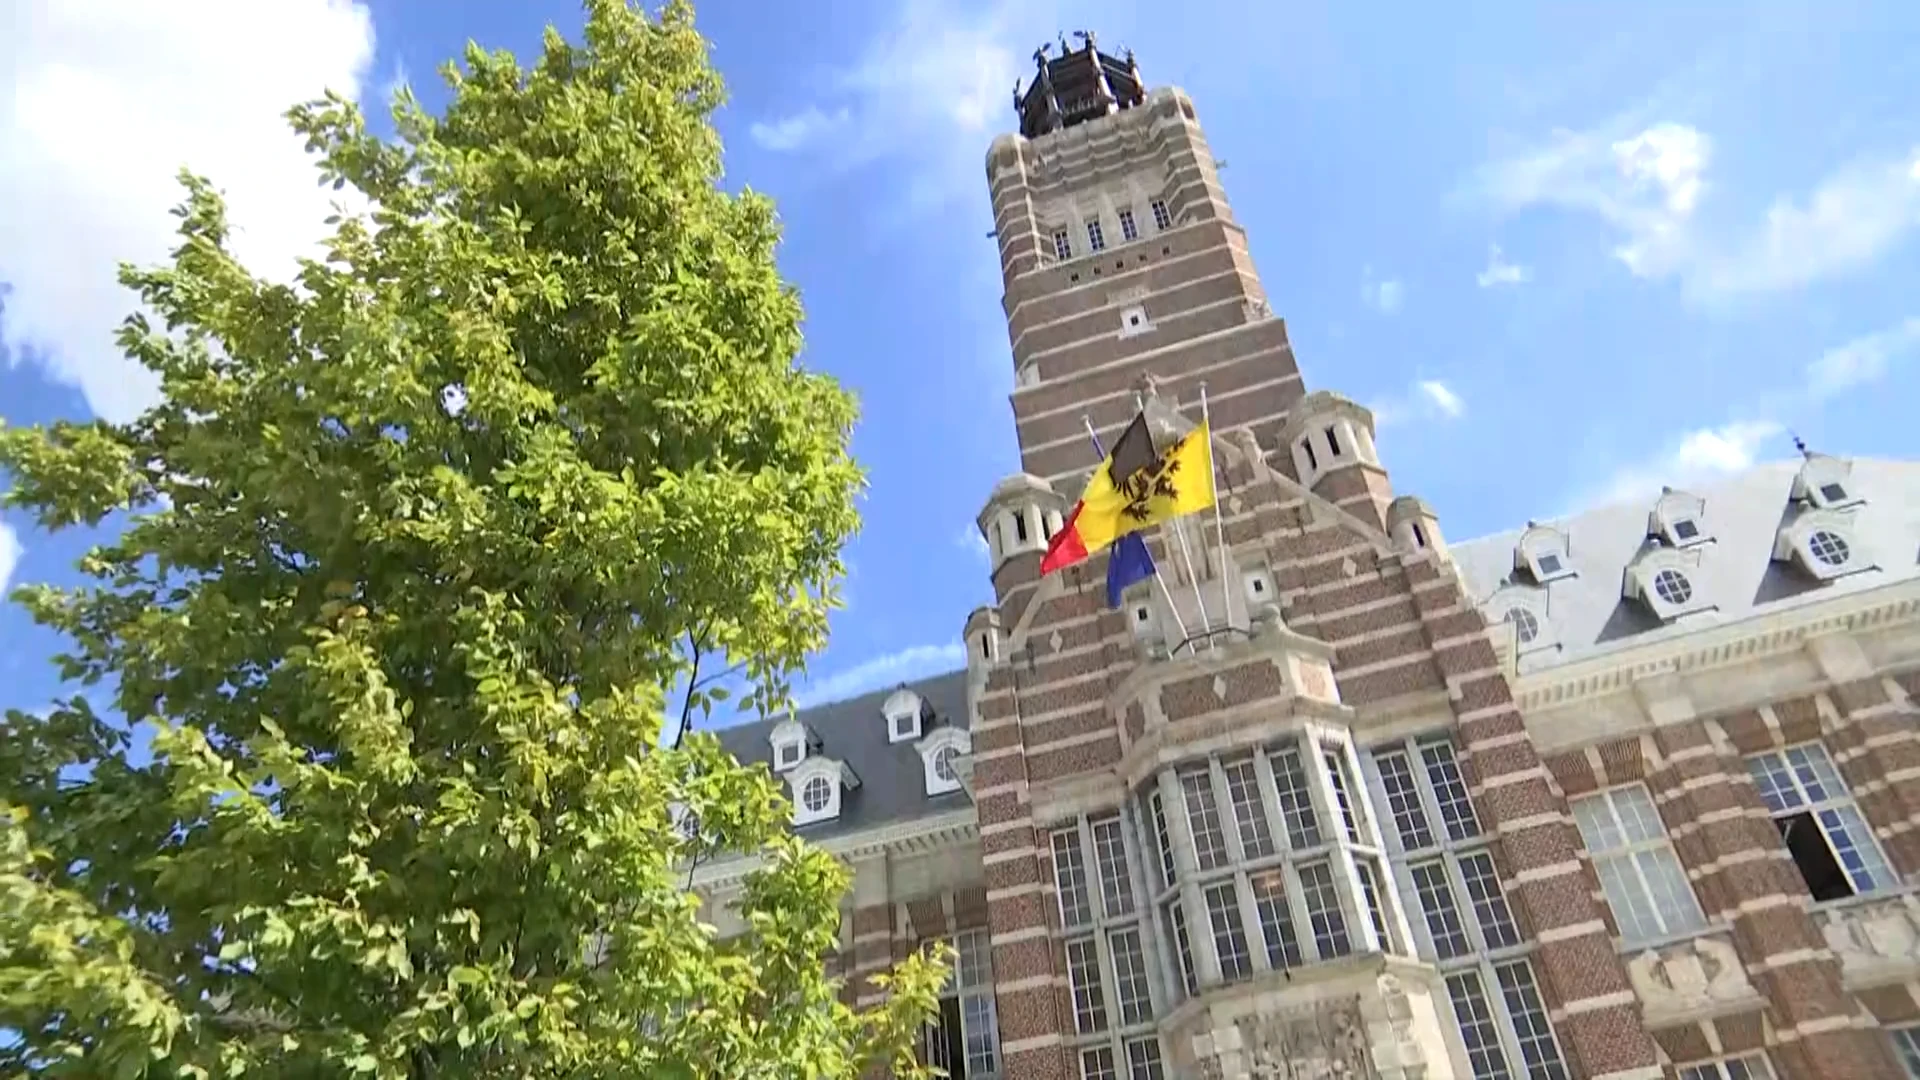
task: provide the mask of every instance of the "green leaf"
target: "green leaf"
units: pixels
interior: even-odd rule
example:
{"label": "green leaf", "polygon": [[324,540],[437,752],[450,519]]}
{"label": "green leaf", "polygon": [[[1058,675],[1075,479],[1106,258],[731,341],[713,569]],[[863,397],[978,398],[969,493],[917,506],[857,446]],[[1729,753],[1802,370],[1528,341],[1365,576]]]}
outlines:
{"label": "green leaf", "polygon": [[[159,381],[161,402],[136,420],[0,429],[6,504],[47,531],[91,526],[80,584],[16,589],[23,610],[67,645],[53,672],[79,695],[45,714],[0,720],[0,986],[5,988],[0,1073],[70,1080],[100,1076],[792,1076],[920,1075],[910,1050],[938,997],[939,963],[902,964],[883,1007],[855,1012],[826,973],[849,880],[845,866],[789,836],[786,797],[763,767],[743,767],[700,731],[663,747],[668,687],[700,686],[687,705],[697,729],[716,702],[771,716],[826,635],[863,476],[848,452],[856,404],[833,380],[799,366],[801,307],[775,260],[780,228],[770,201],[724,187],[713,115],[724,93],[686,4],[585,0],[585,29],[572,41],[553,31],[527,59],[473,48],[447,70],[446,108],[434,116],[403,95],[377,135],[352,100],[333,93],[287,111],[321,182],[345,192],[324,247],[290,285],[255,277],[232,253],[226,205],[211,181],[186,172],[167,261],[122,271],[130,309],[118,346]],[[704,859],[765,854],[735,903],[745,933],[721,942],[687,890],[686,856],[697,843]],[[701,823],[696,842],[673,841],[674,807]],[[739,664],[735,686],[698,684]]]}

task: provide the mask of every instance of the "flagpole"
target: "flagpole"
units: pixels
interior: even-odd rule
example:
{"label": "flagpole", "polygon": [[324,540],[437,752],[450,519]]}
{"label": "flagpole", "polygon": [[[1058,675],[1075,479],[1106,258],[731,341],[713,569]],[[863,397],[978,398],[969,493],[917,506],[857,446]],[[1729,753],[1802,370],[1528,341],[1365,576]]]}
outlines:
{"label": "flagpole", "polygon": [[[1231,628],[1231,594],[1227,573],[1227,541],[1224,531],[1224,520],[1218,493],[1217,473],[1214,467],[1211,442],[1213,435],[1211,425],[1206,383],[1202,381],[1199,385],[1203,422],[1208,434],[1209,478],[1216,526],[1218,553],[1217,561],[1222,583],[1223,619]],[[1251,613],[1249,613],[1249,626],[1251,622]]]}
{"label": "flagpole", "polygon": [[[1158,570],[1158,563],[1153,563],[1153,576],[1161,592],[1183,641],[1187,640],[1188,636],[1184,621],[1181,617],[1168,586]],[[1096,451],[1097,458],[1104,459],[1106,454],[1088,415],[1083,414],[1082,418],[1084,426]]]}
{"label": "flagpole", "polygon": [[[1211,619],[1201,588],[1201,584],[1195,571],[1190,549],[1182,519],[1174,518],[1170,523],[1181,553],[1184,566],[1195,591],[1196,601],[1203,623],[1203,629],[1208,638],[1210,650],[1213,646]],[[1145,407],[1145,396],[1136,392],[1137,407],[1144,413]],[[1190,653],[1198,651],[1190,646]]]}

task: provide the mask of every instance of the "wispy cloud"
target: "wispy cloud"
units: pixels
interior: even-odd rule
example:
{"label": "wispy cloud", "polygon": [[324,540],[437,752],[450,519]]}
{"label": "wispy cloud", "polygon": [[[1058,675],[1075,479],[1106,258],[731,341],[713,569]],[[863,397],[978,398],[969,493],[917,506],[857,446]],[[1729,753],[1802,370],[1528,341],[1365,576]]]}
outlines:
{"label": "wispy cloud", "polygon": [[1802,198],[1783,196],[1775,200],[1758,222],[1728,230],[1704,224],[1698,211],[1712,194],[1713,139],[1692,125],[1667,120],[1643,126],[1624,117],[1586,132],[1559,132],[1533,150],[1483,167],[1472,186],[1503,213],[1545,206],[1597,215],[1615,231],[1612,255],[1634,275],[1652,280],[1677,280],[1688,299],[1707,303],[1791,289],[1868,266],[1920,225],[1920,149],[1862,157],[1833,169]]}
{"label": "wispy cloud", "polygon": [[1369,406],[1374,415],[1376,427],[1382,428],[1420,419],[1448,421],[1459,418],[1466,412],[1466,401],[1451,387],[1439,379],[1421,379],[1414,382],[1403,394],[1374,403]]}
{"label": "wispy cloud", "polygon": [[1395,279],[1376,280],[1371,267],[1365,267],[1363,271],[1363,283],[1361,289],[1361,300],[1369,307],[1385,315],[1392,315],[1401,308],[1404,298],[1404,285]]}
{"label": "wispy cloud", "polygon": [[876,657],[839,672],[810,680],[795,696],[796,704],[803,707],[841,700],[894,683],[951,671],[966,664],[964,645],[954,642],[940,645],[916,645]]}
{"label": "wispy cloud", "polygon": [[769,122],[755,122],[750,126],[749,133],[756,143],[767,149],[779,152],[789,152],[808,147],[824,137],[844,129],[851,119],[851,112],[844,107],[829,113],[816,106],[809,106],[801,111]]}
{"label": "wispy cloud", "polygon": [[111,420],[129,420],[159,397],[156,377],[124,358],[113,341],[119,320],[137,304],[116,282],[119,261],[161,262],[175,243],[175,221],[168,212],[182,197],[174,175],[183,162],[211,179],[229,198],[235,253],[255,271],[284,278],[293,272],[295,257],[311,251],[336,192],[315,185],[314,167],[281,115],[290,104],[332,89],[357,97],[374,53],[373,23],[366,6],[346,0],[298,0],[252,5],[199,0],[157,5],[136,0],[94,0],[85,4],[11,5],[8,43],[0,48],[0,84],[13,88],[8,108],[0,111],[0,278],[10,286],[4,344],[44,362],[53,378],[79,387],[95,413]]}
{"label": "wispy cloud", "polygon": [[1531,279],[1532,273],[1529,267],[1506,262],[1499,244],[1490,245],[1487,267],[1476,275],[1476,282],[1480,288],[1523,284]]}
{"label": "wispy cloud", "polygon": [[1752,467],[1770,443],[1783,450],[1788,447],[1783,426],[1771,420],[1750,420],[1687,431],[1655,455],[1617,470],[1606,482],[1572,500],[1574,510],[1652,496],[1664,486],[1687,487],[1709,483]]}
{"label": "wispy cloud", "polygon": [[956,545],[973,555],[984,565],[991,558],[991,549],[985,537],[976,524],[967,524],[955,536]]}
{"label": "wispy cloud", "polygon": [[12,576],[24,551],[16,532],[4,522],[0,522],[0,600],[4,599],[5,594],[10,585]]}
{"label": "wispy cloud", "polygon": [[1690,486],[1741,472],[1764,458],[1769,447],[1778,455],[1792,449],[1785,424],[1775,418],[1819,404],[1882,380],[1896,363],[1920,351],[1920,317],[1911,317],[1884,329],[1860,336],[1827,350],[1807,365],[1802,382],[1759,396],[1748,404],[1748,419],[1684,432],[1658,454],[1621,468],[1605,482],[1571,500],[1575,509],[1645,497],[1665,486]]}
{"label": "wispy cloud", "polygon": [[910,210],[924,210],[977,191],[981,161],[993,133],[1010,125],[1011,87],[1032,68],[1026,56],[1032,42],[1049,38],[1057,26],[1051,1],[1023,5],[1009,0],[964,5],[946,0],[906,0],[888,28],[866,44],[855,63],[828,76],[822,96],[786,114],[767,117],[753,126],[753,137],[769,148],[798,151],[818,145],[827,130],[836,134],[830,168],[858,167],[880,159],[902,160],[912,168],[905,194]]}
{"label": "wispy cloud", "polygon": [[1827,351],[1811,363],[1807,370],[1807,392],[1816,400],[1829,398],[1860,386],[1878,381],[1886,375],[1891,364],[1906,357],[1920,347],[1920,317],[1913,317],[1887,329],[1860,337]]}

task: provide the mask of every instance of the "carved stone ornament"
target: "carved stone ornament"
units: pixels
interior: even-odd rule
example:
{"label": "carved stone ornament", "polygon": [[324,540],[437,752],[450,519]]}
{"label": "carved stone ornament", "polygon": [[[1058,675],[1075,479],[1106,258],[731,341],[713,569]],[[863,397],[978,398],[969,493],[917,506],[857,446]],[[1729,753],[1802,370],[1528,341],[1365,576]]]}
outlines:
{"label": "carved stone ornament", "polygon": [[1234,1027],[1197,1039],[1199,1075],[1210,1080],[1379,1080],[1381,1075],[1372,1062],[1366,1026],[1357,997],[1320,1002],[1315,1005],[1240,1020]]}
{"label": "carved stone ornament", "polygon": [[1628,962],[1628,974],[1633,987],[1643,1003],[1650,1020],[1715,1012],[1743,1005],[1758,997],[1732,944],[1719,937],[1699,937],[1641,953]]}
{"label": "carved stone ornament", "polygon": [[1920,967],[1920,897],[1897,897],[1857,906],[1849,906],[1822,913],[1824,939],[1841,962],[1844,977],[1851,982],[1867,981],[1878,982],[1888,979],[1909,980]]}

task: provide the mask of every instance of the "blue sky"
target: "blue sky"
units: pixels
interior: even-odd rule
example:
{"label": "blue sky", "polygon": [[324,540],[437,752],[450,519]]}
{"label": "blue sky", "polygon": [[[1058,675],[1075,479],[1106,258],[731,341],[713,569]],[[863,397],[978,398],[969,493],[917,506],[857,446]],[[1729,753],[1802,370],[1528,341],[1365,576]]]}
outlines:
{"label": "blue sky", "polygon": [[[733,98],[718,120],[729,147],[729,179],[775,195],[788,229],[781,261],[808,304],[807,363],[838,375],[864,402],[855,447],[872,481],[842,611],[805,697],[828,698],[958,665],[961,620],[991,593],[971,520],[984,494],[1017,462],[1006,396],[1012,383],[981,163],[1034,46],[1063,30],[1093,27],[1106,45],[1134,47],[1149,83],[1178,83],[1193,95],[1276,311],[1286,317],[1307,380],[1375,406],[1395,489],[1427,497],[1455,539],[1791,454],[1788,429],[1832,453],[1911,458],[1920,359],[1920,8],[1903,0],[1736,0],[1562,5],[1496,0],[1458,4],[1196,1],[1179,6],[996,0],[786,5],[710,0],[700,12]],[[528,53],[546,22],[577,28],[576,6],[485,0],[283,0],[277,4],[30,1],[0,59],[0,415],[9,423],[138,412],[153,385],[112,351],[111,329],[132,302],[111,284],[115,260],[153,261],[167,249],[175,167],[188,163],[228,189],[248,262],[276,275],[314,238],[326,203],[277,113],[327,85],[375,103],[400,79],[439,101],[434,66],[471,39]],[[37,706],[59,691],[46,659],[59,645],[10,607],[0,611],[0,705]],[[69,582],[87,537],[41,535],[15,513],[0,531],[0,580]]]}

